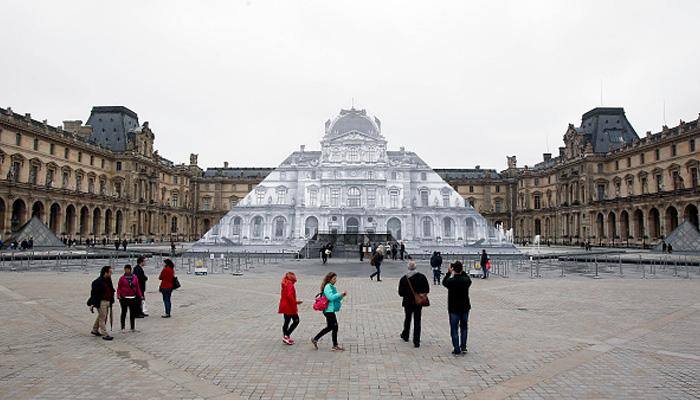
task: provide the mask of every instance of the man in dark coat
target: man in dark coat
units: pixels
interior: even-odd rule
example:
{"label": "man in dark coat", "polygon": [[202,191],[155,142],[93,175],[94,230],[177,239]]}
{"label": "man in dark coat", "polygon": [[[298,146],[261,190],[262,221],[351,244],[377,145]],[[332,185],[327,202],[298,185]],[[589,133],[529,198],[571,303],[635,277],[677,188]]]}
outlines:
{"label": "man in dark coat", "polygon": [[141,291],[143,298],[139,307],[140,313],[137,317],[140,318],[148,316],[145,309],[145,304],[146,282],[148,279],[143,268],[145,264],[145,257],[140,255],[137,259],[137,263],[133,271],[133,273],[137,278]]}
{"label": "man in dark coat", "polygon": [[471,307],[469,295],[469,288],[472,282],[468,275],[464,271],[463,265],[460,261],[456,261],[450,265],[447,273],[444,278],[442,283],[448,290],[448,309],[450,324],[451,338],[454,350],[452,354],[456,356],[465,353],[467,350],[468,318]]}
{"label": "man in dark coat", "polygon": [[405,316],[403,330],[400,336],[405,342],[409,341],[411,318],[414,322],[413,341],[414,347],[420,347],[421,322],[422,306],[416,305],[414,293],[427,294],[430,290],[429,283],[426,277],[421,273],[416,271],[416,266],[415,261],[411,260],[408,263],[408,273],[401,278],[399,282],[398,293],[403,299],[402,304],[405,312]]}
{"label": "man in dark coat", "polygon": [[110,340],[114,339],[108,333],[106,329],[106,321],[111,310],[114,299],[115,290],[111,278],[112,270],[110,266],[106,266],[101,269],[100,276],[92,282],[91,289],[91,293],[87,303],[92,313],[94,313],[94,309],[98,308],[98,314],[93,326],[91,333],[96,336],[100,336],[105,340]]}
{"label": "man in dark coat", "polygon": [[442,272],[441,271],[441,267],[443,260],[441,256],[440,252],[435,251],[431,257],[430,262],[431,267],[433,274],[433,281],[435,285],[439,284],[441,279]]}
{"label": "man in dark coat", "polygon": [[488,278],[489,272],[489,270],[487,266],[489,259],[489,258],[485,250],[486,249],[482,249],[482,253],[481,255],[480,262],[482,270],[482,279],[484,279]]}
{"label": "man in dark coat", "polygon": [[400,259],[403,260],[404,260],[405,249],[405,245],[402,241],[400,244]]}
{"label": "man in dark coat", "polygon": [[364,256],[364,243],[360,243],[359,248],[360,261],[363,262]]}

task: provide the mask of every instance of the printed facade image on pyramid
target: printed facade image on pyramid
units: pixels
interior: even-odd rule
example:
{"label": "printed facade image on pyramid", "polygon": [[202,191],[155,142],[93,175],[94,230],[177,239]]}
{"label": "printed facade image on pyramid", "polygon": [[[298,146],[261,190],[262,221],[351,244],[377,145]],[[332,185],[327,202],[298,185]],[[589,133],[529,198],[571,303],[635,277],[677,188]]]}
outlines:
{"label": "printed facade image on pyramid", "polygon": [[431,249],[468,246],[513,247],[500,229],[493,227],[417,155],[402,148],[398,151],[387,151],[387,139],[382,136],[380,120],[367,115],[366,111],[352,108],[325,122],[325,134],[321,141],[321,151],[305,151],[303,146],[286,159],[200,239],[194,248],[215,245],[231,247],[242,246],[250,251],[273,247],[297,252],[309,242],[326,237],[342,237],[345,244],[392,240],[403,241],[408,249]]}

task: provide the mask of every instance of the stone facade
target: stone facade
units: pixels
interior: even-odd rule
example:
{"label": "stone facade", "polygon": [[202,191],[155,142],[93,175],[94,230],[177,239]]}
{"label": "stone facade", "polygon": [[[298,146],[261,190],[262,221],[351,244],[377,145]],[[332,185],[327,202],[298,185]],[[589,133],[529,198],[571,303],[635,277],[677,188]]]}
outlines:
{"label": "stone facade", "polygon": [[[32,215],[38,215],[58,236],[86,239],[197,240],[272,172],[274,168],[241,168],[225,166],[201,170],[193,153],[188,164],[176,164],[159,155],[153,147],[154,134],[147,122],[140,125],[137,114],[123,107],[94,107],[86,126],[80,121],[64,121],[63,127],[53,127],[41,121],[0,108],[0,232],[6,237]],[[594,244],[641,246],[657,242],[685,219],[698,226],[699,184],[698,143],[700,132],[698,121],[685,122],[639,138],[620,108],[598,108],[584,114],[580,126],[569,125],[564,134],[564,144],[556,157],[545,153],[542,163],[518,168],[515,156],[508,158],[508,167],[501,171],[477,167],[469,169],[439,169],[434,171],[493,225],[500,223],[506,229],[513,227],[516,241],[532,240],[537,233],[550,242],[574,244],[589,240]]]}
{"label": "stone facade", "polygon": [[484,240],[493,246],[502,244],[497,231],[445,181],[416,154],[402,148],[398,151],[387,151],[387,141],[381,133],[381,122],[376,117],[372,119],[365,110],[341,110],[339,115],[326,123],[320,151],[305,151],[304,147],[293,153],[252,190],[205,235],[200,244],[271,244],[291,245],[299,248],[317,233],[336,234],[391,234],[394,239],[405,241],[408,247],[462,246]]}

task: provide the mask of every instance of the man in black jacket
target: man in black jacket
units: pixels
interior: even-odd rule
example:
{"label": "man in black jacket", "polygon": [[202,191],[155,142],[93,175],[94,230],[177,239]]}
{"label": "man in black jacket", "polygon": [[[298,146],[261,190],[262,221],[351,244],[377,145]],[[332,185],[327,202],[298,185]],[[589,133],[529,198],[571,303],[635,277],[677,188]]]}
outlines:
{"label": "man in black jacket", "polygon": [[137,263],[133,271],[133,273],[137,278],[141,291],[143,298],[140,305],[140,314],[136,317],[140,318],[148,316],[146,312],[145,300],[146,286],[146,282],[148,279],[143,268],[145,264],[145,257],[140,255],[137,259]]}
{"label": "man in black jacket", "polygon": [[469,288],[472,282],[468,275],[464,271],[461,261],[456,261],[450,265],[447,273],[444,278],[442,283],[448,290],[448,310],[450,321],[451,338],[454,350],[452,354],[456,356],[467,352],[468,317],[471,306],[469,296]]}
{"label": "man in black jacket", "polygon": [[106,322],[108,315],[111,311],[111,307],[114,302],[114,296],[115,292],[111,278],[112,271],[110,266],[104,266],[101,270],[100,277],[93,281],[91,287],[91,294],[87,304],[90,308],[90,311],[94,313],[94,309],[98,308],[98,314],[92,329],[91,333],[96,336],[101,336],[105,341],[114,339],[108,333],[106,329]]}
{"label": "man in black jacket", "polygon": [[407,343],[409,339],[411,319],[413,316],[414,324],[413,341],[415,348],[420,347],[421,321],[422,306],[416,305],[414,293],[427,294],[430,290],[429,283],[425,275],[416,271],[416,266],[415,261],[409,259],[408,266],[408,273],[399,280],[398,294],[403,298],[402,303],[405,313],[405,317],[403,330],[400,336]]}
{"label": "man in black jacket", "polygon": [[443,260],[441,256],[440,252],[435,251],[431,257],[430,261],[431,267],[433,274],[433,281],[435,285],[439,284],[441,279],[442,272],[441,271],[441,267]]}

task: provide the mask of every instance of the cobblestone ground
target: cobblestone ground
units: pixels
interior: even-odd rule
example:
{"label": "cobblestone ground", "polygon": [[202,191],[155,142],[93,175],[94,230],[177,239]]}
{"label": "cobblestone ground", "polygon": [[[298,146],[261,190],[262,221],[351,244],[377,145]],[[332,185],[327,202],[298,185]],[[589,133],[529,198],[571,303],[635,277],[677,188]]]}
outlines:
{"label": "cobblestone ground", "polygon": [[[98,272],[0,272],[0,399],[191,399],[195,398],[228,399],[399,399],[619,399],[700,398],[700,280],[675,278],[643,279],[591,279],[586,277],[559,279],[504,279],[474,280],[468,355],[452,357],[446,308],[446,291],[433,285],[430,308],[424,309],[422,348],[416,349],[399,338],[403,315],[396,289],[404,264],[387,262],[382,283],[368,281],[369,266],[335,259],[326,267],[312,261],[260,266],[238,277],[226,274],[203,276],[179,275],[184,287],[173,295],[173,319],[159,319],[162,305],[152,271],[147,296],[152,316],[137,321],[138,333],[121,333],[115,320],[114,342],[105,342],[88,334],[95,316],[85,307],[90,282]],[[350,293],[339,315],[341,343],[348,349],[343,353],[330,352],[329,338],[322,340],[320,350],[314,352],[308,340],[325,324],[322,315],[310,309],[322,275],[330,269],[339,273],[338,287]],[[281,343],[281,317],[276,313],[280,278],[286,269],[298,272],[298,296],[306,301],[301,310],[301,324],[295,333],[298,344],[290,347]]]}

